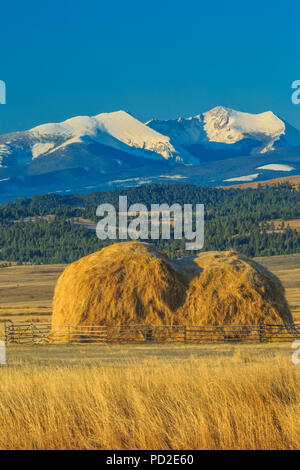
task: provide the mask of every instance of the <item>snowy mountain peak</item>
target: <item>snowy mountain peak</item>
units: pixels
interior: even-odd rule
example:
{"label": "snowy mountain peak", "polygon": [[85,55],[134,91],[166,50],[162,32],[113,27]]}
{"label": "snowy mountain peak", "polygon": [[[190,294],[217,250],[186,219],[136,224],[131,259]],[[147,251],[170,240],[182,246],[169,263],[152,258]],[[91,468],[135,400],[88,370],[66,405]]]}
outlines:
{"label": "snowy mountain peak", "polygon": [[[221,106],[218,106],[208,111],[191,117],[167,121],[150,121],[147,125],[161,133],[169,136],[172,144],[187,147],[199,145],[205,148],[216,148],[241,149],[245,152],[253,154],[265,153],[274,150],[277,146],[288,145],[300,145],[300,132],[296,130],[292,132],[286,132],[286,124],[271,111],[255,114],[246,113]],[[201,158],[200,154],[196,157]]]}
{"label": "snowy mountain peak", "polygon": [[234,110],[226,107],[218,106],[209,111],[204,114],[205,122],[214,121],[218,120],[220,123],[220,127],[230,126],[235,129],[239,129],[241,132],[246,133],[256,132],[260,134],[274,135],[282,133],[285,129],[284,123],[271,111],[269,111],[257,114],[252,114]]}
{"label": "snowy mountain peak", "polygon": [[204,114],[204,129],[206,132],[208,140],[212,142],[217,142],[229,144],[233,144],[244,139],[252,139],[262,143],[262,146],[255,150],[259,152],[264,152],[268,150],[272,150],[274,144],[285,132],[285,124],[276,116],[270,111],[258,114],[252,114],[221,107],[217,107],[205,113]]}
{"label": "snowy mountain peak", "polygon": [[[4,144],[0,148],[0,165],[5,166],[31,160],[44,155],[48,155],[74,144],[80,144],[86,141],[93,142],[111,147],[136,156],[155,159],[170,159],[176,161],[183,161],[175,148],[171,145],[169,137],[161,134],[142,123],[131,115],[121,110],[115,112],[99,114],[95,116],[77,116],[58,123],[49,123],[37,126],[27,131],[0,137],[0,142]],[[11,158],[11,156],[20,145],[24,146],[22,156]]]}

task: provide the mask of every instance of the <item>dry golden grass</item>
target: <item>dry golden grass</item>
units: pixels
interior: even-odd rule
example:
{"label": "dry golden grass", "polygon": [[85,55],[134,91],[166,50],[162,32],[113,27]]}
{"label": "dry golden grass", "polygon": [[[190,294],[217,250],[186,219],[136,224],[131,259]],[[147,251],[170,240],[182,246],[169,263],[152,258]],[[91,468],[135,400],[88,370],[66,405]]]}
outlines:
{"label": "dry golden grass", "polygon": [[[299,388],[300,366],[292,366],[290,355],[277,353],[275,347],[259,350],[242,346],[229,349],[230,354],[218,355],[204,355],[205,348],[180,348],[184,353],[180,361],[162,357],[158,359],[145,356],[125,361],[126,350],[123,350],[122,367],[119,363],[79,362],[75,365],[61,365],[30,364],[22,359],[12,365],[0,368],[0,428],[6,431],[0,434],[0,449],[7,449],[240,449],[297,449],[300,445],[300,392]],[[209,353],[216,352],[215,347]]]}
{"label": "dry golden grass", "polygon": [[254,259],[264,266],[278,277],[282,283],[285,289],[285,294],[293,314],[294,319],[300,321],[300,253],[295,254],[268,257],[261,257]]}
{"label": "dry golden grass", "polygon": [[111,325],[148,323],[155,325],[205,325],[279,323],[292,323],[292,317],[284,295],[284,290],[277,277],[255,262],[234,252],[219,252],[215,251],[200,253],[194,257],[171,261],[157,251],[154,245],[137,242],[115,243],[81,259],[68,266],[58,280],[54,293],[52,323],[54,327],[65,325]]}
{"label": "dry golden grass", "polygon": [[52,304],[52,298],[55,284],[58,277],[66,266],[64,265],[26,265],[18,266],[14,265],[0,269],[0,295],[1,303],[0,316],[4,315],[8,316],[19,315],[26,313],[30,316],[34,314],[39,315],[47,315],[51,314]]}
{"label": "dry golden grass", "polygon": [[[274,225],[274,230],[270,230],[267,232],[281,232],[289,226],[292,230],[295,230],[300,231],[300,218],[296,219],[289,219],[285,221],[281,220],[283,219],[277,219],[269,220],[266,222],[270,224],[273,223]],[[283,226],[282,228],[282,224],[283,222]]]}
{"label": "dry golden grass", "polygon": [[242,189],[253,188],[257,188],[260,184],[260,186],[264,186],[266,185],[271,186],[286,183],[292,184],[293,188],[297,189],[300,183],[300,175],[293,175],[291,176],[282,177],[278,178],[275,178],[263,181],[247,183],[233,185],[227,186],[223,186],[224,189],[229,188],[237,188]]}

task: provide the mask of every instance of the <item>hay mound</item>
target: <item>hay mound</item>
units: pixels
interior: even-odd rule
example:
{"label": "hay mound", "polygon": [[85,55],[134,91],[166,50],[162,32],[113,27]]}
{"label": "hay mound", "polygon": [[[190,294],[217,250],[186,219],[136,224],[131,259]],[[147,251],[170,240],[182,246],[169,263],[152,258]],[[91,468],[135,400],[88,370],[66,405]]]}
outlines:
{"label": "hay mound", "polygon": [[55,290],[52,325],[110,325],[150,323],[157,324],[172,324],[174,320],[174,313],[185,300],[186,287],[182,277],[165,257],[154,249],[152,245],[134,242],[127,242],[109,246],[95,253],[80,259],[68,266],[58,280]]}
{"label": "hay mound", "polygon": [[293,323],[292,316],[285,298],[284,289],[278,278],[261,265],[233,251],[222,252],[213,251],[201,253],[193,258],[181,260],[177,262],[178,267],[183,275],[190,280],[184,307],[180,310],[185,318],[184,323],[204,325],[219,325],[242,324],[246,325],[261,324]]}
{"label": "hay mound", "polygon": [[283,286],[276,277],[260,265],[234,252],[206,252],[193,257],[171,262],[150,244],[137,242],[126,242],[112,245],[79,260],[68,266],[58,280],[54,296],[52,325],[56,327],[64,325],[106,325],[137,324],[174,325],[178,324],[199,325],[281,323],[292,323],[292,317],[285,299]]}

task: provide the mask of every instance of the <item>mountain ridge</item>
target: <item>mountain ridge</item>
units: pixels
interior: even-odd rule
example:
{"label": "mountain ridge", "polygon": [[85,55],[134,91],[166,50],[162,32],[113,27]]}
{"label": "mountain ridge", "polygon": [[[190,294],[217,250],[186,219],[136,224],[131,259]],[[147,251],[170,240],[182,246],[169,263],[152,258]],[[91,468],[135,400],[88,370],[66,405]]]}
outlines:
{"label": "mountain ridge", "polygon": [[76,116],[59,123],[46,123],[25,131],[0,135],[0,200],[43,192],[88,191],[90,187],[100,190],[152,182],[177,181],[181,179],[185,182],[213,186],[243,182],[258,181],[272,177],[300,173],[300,132],[270,111],[257,114],[251,114],[219,106],[191,117],[168,120],[153,120],[143,123],[123,110],[91,116]]}

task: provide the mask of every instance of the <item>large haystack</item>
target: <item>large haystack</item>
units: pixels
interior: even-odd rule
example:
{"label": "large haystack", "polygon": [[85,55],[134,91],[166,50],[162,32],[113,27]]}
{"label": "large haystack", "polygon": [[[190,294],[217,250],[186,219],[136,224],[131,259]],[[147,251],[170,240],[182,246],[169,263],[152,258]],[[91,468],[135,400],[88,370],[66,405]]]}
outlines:
{"label": "large haystack", "polygon": [[203,325],[260,324],[293,323],[292,316],[285,298],[284,289],[278,278],[261,265],[233,251],[222,252],[212,251],[200,253],[193,258],[179,260],[176,264],[185,278],[190,280],[184,306],[180,309],[181,315],[185,317],[184,323]]}
{"label": "large haystack", "polygon": [[55,291],[54,300],[52,325],[110,325],[151,323],[156,324],[172,324],[174,320],[174,312],[183,304],[185,299],[186,287],[181,276],[162,254],[158,253],[152,245],[135,242],[127,242],[109,246],[95,253],[80,259],[68,266],[58,280]]}
{"label": "large haystack", "polygon": [[234,252],[206,252],[194,257],[172,262],[156,250],[153,245],[137,242],[126,242],[112,245],[81,259],[67,267],[59,279],[55,290],[52,322],[53,326],[68,325],[94,325],[147,324],[166,325],[179,324],[202,325],[280,323],[292,323],[292,318],[284,294],[284,290],[279,280],[260,265]]}

